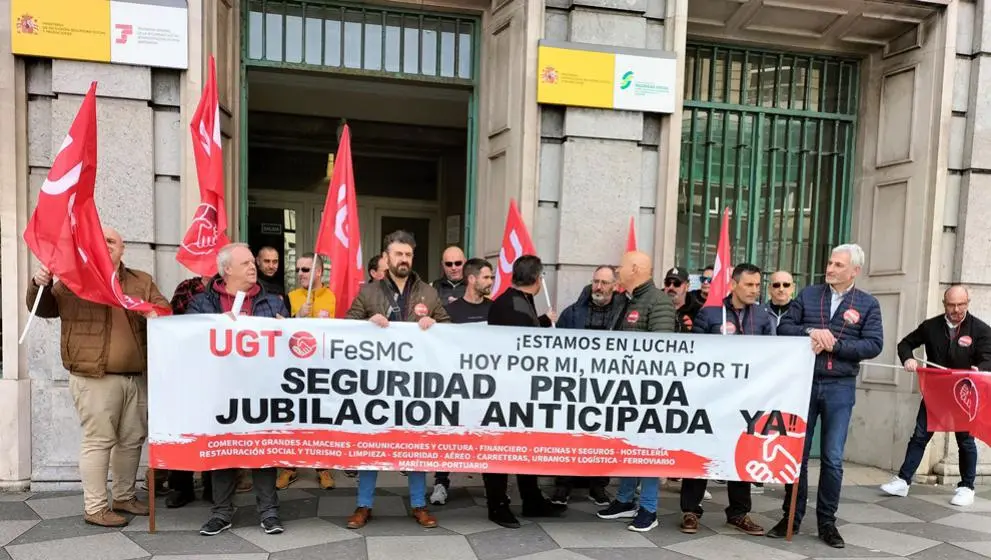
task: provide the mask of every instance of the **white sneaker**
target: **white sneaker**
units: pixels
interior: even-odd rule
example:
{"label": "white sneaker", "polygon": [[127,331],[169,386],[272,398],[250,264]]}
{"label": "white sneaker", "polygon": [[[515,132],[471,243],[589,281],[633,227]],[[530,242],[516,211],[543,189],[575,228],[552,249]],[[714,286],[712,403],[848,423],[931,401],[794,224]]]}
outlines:
{"label": "white sneaker", "polygon": [[896,476],[889,482],[880,486],[881,491],[893,496],[906,497],[909,492],[909,486],[908,482]]}
{"label": "white sneaker", "polygon": [[975,500],[975,491],[967,487],[958,487],[953,498],[949,501],[951,505],[964,507],[972,505]]}
{"label": "white sneaker", "polygon": [[434,489],[431,495],[430,500],[431,505],[442,505],[446,504],[448,496],[447,490],[443,484],[435,484]]}
{"label": "white sneaker", "polygon": [[703,499],[706,500],[712,500],[712,495],[707,489],[704,493]]}

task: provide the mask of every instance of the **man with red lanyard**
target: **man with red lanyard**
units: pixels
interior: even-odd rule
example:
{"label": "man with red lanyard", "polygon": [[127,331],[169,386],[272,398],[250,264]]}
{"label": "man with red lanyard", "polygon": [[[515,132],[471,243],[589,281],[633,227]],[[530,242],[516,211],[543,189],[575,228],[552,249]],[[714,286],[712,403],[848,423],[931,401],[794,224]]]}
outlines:
{"label": "man with red lanyard", "polygon": [[[844,244],[833,249],[827,264],[824,284],[811,285],[801,291],[791,305],[787,314],[781,318],[777,331],[777,336],[804,336],[809,338],[816,357],[807,423],[805,446],[799,480],[794,529],[797,533],[804,516],[808,498],[808,459],[816,423],[821,419],[820,452],[821,461],[816,510],[819,538],[833,548],[843,548],[845,544],[835,525],[842,484],[844,448],[856,395],[856,381],[861,361],[874,358],[880,354],[883,344],[883,332],[881,311],[877,298],[853,286],[865,260],[863,249],[857,244]],[[788,510],[794,485],[786,485],[783,505],[784,517],[766,535],[771,538],[785,538],[788,527]]]}
{"label": "man with red lanyard", "polygon": [[[950,286],[943,295],[944,313],[926,320],[915,330],[899,342],[897,349],[899,358],[908,372],[915,373],[919,365],[913,354],[914,349],[924,345],[927,359],[934,364],[951,369],[991,369],[991,326],[968,313],[969,293],[963,286]],[[908,443],[904,461],[896,477],[880,487],[882,491],[890,495],[903,497],[907,496],[914,475],[920,464],[926,448],[933,435],[927,428],[927,409],[924,401],[920,403],[914,431]],[[961,480],[950,503],[955,506],[969,506],[974,503],[976,474],[978,454],[974,437],[967,432],[956,432]]]}

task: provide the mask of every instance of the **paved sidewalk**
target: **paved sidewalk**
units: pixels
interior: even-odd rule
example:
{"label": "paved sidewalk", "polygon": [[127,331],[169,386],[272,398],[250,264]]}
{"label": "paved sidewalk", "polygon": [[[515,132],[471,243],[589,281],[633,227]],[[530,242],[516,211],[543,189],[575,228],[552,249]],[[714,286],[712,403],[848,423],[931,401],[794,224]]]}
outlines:
{"label": "paved sidewalk", "polygon": [[[340,487],[329,492],[318,489],[312,471],[300,470],[300,480],[281,494],[285,534],[266,537],[258,526],[252,493],[238,494],[234,529],[214,537],[201,537],[196,531],[209,515],[209,504],[199,501],[177,510],[166,509],[162,500],[158,500],[157,534],[148,534],[148,518],[136,518],[123,531],[99,528],[83,524],[81,493],[69,492],[0,495],[0,560],[122,560],[131,559],[214,560],[318,559],[323,560],[677,560],[800,560],[804,558],[911,558],[917,560],[967,560],[991,557],[991,488],[981,488],[975,505],[965,509],[948,505],[953,488],[915,485],[910,498],[891,498],[881,495],[874,483],[887,480],[886,474],[853,469],[856,481],[871,479],[870,485],[847,485],[844,490],[838,525],[848,547],[837,551],[816,540],[812,521],[792,543],[743,535],[723,525],[724,486],[710,485],[715,499],[706,502],[701,531],[692,537],[678,532],[677,495],[665,487],[660,502],[661,527],[644,534],[627,531],[624,522],[601,521],[593,516],[597,508],[577,489],[565,518],[534,523],[525,521],[519,530],[502,529],[487,521],[479,476],[457,476],[448,505],[431,508],[440,521],[439,529],[421,529],[408,515],[408,494],[400,474],[383,474],[372,521],[362,530],[346,530],[345,523],[355,504],[353,481],[339,474]],[[783,489],[769,486],[764,495],[754,495],[754,517],[768,529],[779,517]]]}

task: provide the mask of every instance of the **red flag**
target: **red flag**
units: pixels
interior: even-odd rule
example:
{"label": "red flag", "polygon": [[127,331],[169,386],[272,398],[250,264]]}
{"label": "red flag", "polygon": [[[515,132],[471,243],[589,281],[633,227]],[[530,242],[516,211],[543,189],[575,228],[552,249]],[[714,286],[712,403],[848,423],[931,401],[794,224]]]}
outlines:
{"label": "red flag", "polygon": [[220,248],[228,244],[229,240],[226,235],[227,223],[224,195],[225,190],[218,95],[217,91],[215,61],[212,54],[209,60],[209,70],[206,83],[199,104],[190,124],[201,201],[194,214],[193,220],[182,241],[176,256],[177,261],[193,272],[201,276],[212,276],[217,273],[216,255]]}
{"label": "red flag", "polygon": [[629,252],[637,251],[636,231],[635,226],[634,218],[631,216],[629,224],[627,244],[626,251]]}
{"label": "red flag", "polygon": [[93,82],[62,144],[39,194],[38,202],[24,233],[24,240],[31,251],[52,274],[78,297],[96,303],[120,307],[141,313],[155,311],[160,315],[172,314],[170,310],[124,294],[109,253],[94,198],[97,159],[96,82]]}
{"label": "red flag", "polygon": [[951,432],[966,431],[986,443],[991,444],[991,374],[966,370],[946,370],[918,368],[920,385],[927,412],[927,429],[932,432]]}
{"label": "red flag", "polygon": [[722,307],[724,298],[729,294],[732,268],[730,261],[729,228],[729,208],[725,208],[722,218],[712,280],[707,298],[704,307]]}
{"label": "red flag", "polygon": [[352,165],[349,127],[345,123],[335,158],[334,165],[314,252],[328,256],[331,264],[331,274],[329,287],[336,297],[336,318],[344,317],[361,288],[364,278],[364,274],[354,177]]}
{"label": "red flag", "polygon": [[497,270],[491,296],[492,300],[496,298],[511,285],[512,267],[516,260],[523,255],[535,255],[536,251],[528,231],[516,205],[515,200],[511,199],[502,243],[498,259]]}

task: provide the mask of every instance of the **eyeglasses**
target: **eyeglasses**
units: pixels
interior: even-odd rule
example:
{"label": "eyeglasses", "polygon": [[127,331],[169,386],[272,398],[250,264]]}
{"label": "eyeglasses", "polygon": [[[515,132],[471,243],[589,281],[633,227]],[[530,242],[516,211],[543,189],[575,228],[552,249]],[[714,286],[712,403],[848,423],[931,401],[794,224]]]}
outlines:
{"label": "eyeglasses", "polygon": [[678,279],[671,278],[669,279],[665,279],[664,284],[665,287],[673,287],[678,288],[682,286],[683,282]]}
{"label": "eyeglasses", "polygon": [[710,284],[712,281],[712,277],[703,277],[705,276],[701,277],[700,282],[703,284]]}
{"label": "eyeglasses", "polygon": [[445,261],[443,264],[447,267],[456,267],[461,266],[465,263],[464,262],[459,260],[460,261]]}
{"label": "eyeglasses", "polygon": [[785,288],[785,289],[789,288],[793,285],[792,284],[787,282],[774,282],[776,283],[772,283],[772,288],[777,289]]}
{"label": "eyeglasses", "polygon": [[311,271],[311,268],[307,267],[299,267],[295,269],[298,274],[299,272],[308,273]]}

